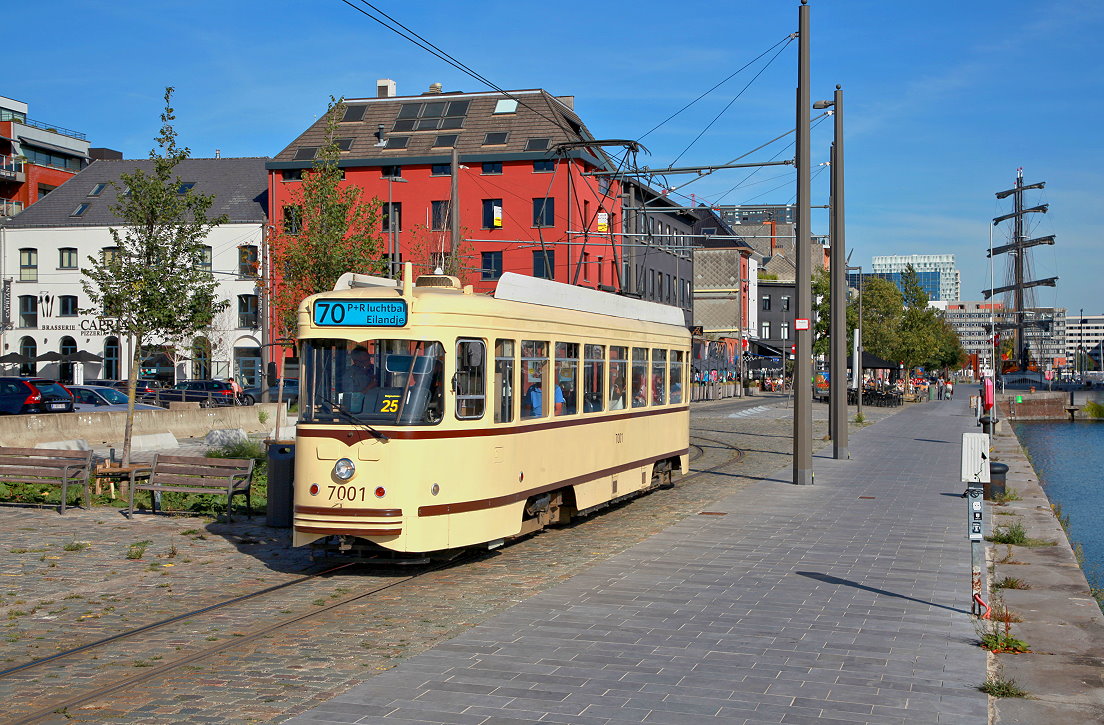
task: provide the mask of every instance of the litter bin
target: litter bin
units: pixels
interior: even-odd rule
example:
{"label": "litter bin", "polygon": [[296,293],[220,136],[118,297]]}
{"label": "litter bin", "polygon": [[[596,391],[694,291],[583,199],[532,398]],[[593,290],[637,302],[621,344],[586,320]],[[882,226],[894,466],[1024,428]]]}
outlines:
{"label": "litter bin", "polygon": [[927,387],[928,393],[928,400],[932,401],[936,400],[937,392],[937,385],[933,384],[929,384]]}
{"label": "litter bin", "polygon": [[992,416],[987,415],[979,417],[979,421],[983,429],[983,433],[988,434],[992,434],[993,422]]}
{"label": "litter bin", "polygon": [[1006,475],[1009,469],[1008,465],[998,462],[989,462],[990,476],[990,482],[983,484],[983,498],[986,500],[994,500],[996,497],[1005,495],[1006,489]]}
{"label": "litter bin", "polygon": [[292,527],[294,465],[295,444],[290,442],[266,441],[267,453],[268,490],[267,494],[266,523],[269,527],[282,528]]}

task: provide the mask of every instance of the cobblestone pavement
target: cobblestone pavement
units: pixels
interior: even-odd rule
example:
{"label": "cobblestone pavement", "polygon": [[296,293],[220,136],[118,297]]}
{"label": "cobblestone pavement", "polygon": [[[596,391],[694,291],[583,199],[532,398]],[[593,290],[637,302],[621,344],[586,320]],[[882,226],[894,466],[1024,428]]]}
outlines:
{"label": "cobblestone pavement", "polygon": [[[56,715],[56,722],[238,723],[280,720],[326,700],[418,653],[446,640],[624,550],[787,463],[790,448],[791,412],[781,397],[696,404],[692,416],[693,436],[702,453],[694,468],[703,469],[730,460],[733,445],[745,451],[744,458],[719,472],[610,510],[569,527],[554,530],[417,579],[173,671],[131,689]],[[0,508],[0,615],[7,615],[0,647],[0,670],[119,632],[299,578],[313,567],[304,551],[287,548],[287,532],[265,528],[258,517],[247,523],[214,524],[207,520],[146,515],[129,522],[112,509],[70,510],[64,517],[49,509]],[[0,678],[4,717],[14,717],[241,636],[267,624],[307,612],[347,595],[391,583],[411,572],[386,573],[355,567],[197,617],[97,651]],[[814,406],[816,436],[824,434],[825,406]],[[876,420],[898,409],[871,409],[867,416]]]}

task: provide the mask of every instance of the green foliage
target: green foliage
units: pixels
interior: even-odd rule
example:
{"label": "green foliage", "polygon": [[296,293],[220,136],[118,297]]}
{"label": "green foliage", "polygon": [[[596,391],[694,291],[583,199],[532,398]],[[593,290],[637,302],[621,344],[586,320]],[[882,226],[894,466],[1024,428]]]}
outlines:
{"label": "green foliage", "polygon": [[864,350],[888,360],[896,360],[895,353],[897,331],[900,327],[903,310],[903,298],[897,286],[887,280],[875,277],[864,279],[861,292],[863,301],[862,324],[862,343]]}
{"label": "green foliage", "polygon": [[378,199],[365,199],[361,187],[344,183],[339,163],[341,151],[337,143],[337,132],[346,107],[343,100],[331,98],[326,114],[325,143],[319,150],[311,170],[304,172],[301,183],[294,185],[292,203],[283,210],[283,218],[270,240],[270,253],[273,267],[279,275],[268,283],[270,299],[280,333],[287,338],[297,335],[297,308],[303,299],[315,293],[331,290],[338,277],[344,273],[382,274],[387,266],[380,258],[383,242],[380,226],[381,205]]}
{"label": "green foliage", "polygon": [[982,692],[993,697],[1004,698],[1012,697],[1015,698],[1024,698],[1028,697],[1028,693],[1018,686],[1014,680],[991,676],[977,688]]}
{"label": "green foliage", "polygon": [[264,447],[260,442],[248,439],[243,441],[234,442],[217,448],[208,449],[204,455],[213,458],[246,459],[253,459],[256,463],[255,470],[262,468],[267,464],[267,453]]}
{"label": "green foliage", "polygon": [[1011,635],[1009,622],[990,621],[978,624],[976,629],[982,647],[996,653],[1024,653],[1031,652],[1027,643]]}
{"label": "green foliage", "polygon": [[1021,522],[1017,521],[1006,525],[995,527],[993,533],[989,538],[990,541],[997,543],[1019,545],[1025,545],[1028,540],[1026,530]]}
{"label": "green foliage", "polygon": [[152,542],[145,540],[130,545],[126,554],[126,558],[132,560],[137,560],[142,559],[147,547]]}
{"label": "green foliage", "polygon": [[993,496],[994,501],[999,504],[1022,500],[1018,493],[1012,489],[1006,489],[1004,493],[1000,493]]}
{"label": "green foliage", "polygon": [[[830,353],[831,338],[830,334],[831,324],[831,276],[829,270],[823,268],[819,268],[814,271],[812,278],[812,290],[815,324],[813,343],[813,353],[817,355],[825,355]],[[858,310],[856,301],[848,304],[845,315],[848,341],[845,345],[849,355],[854,332],[858,324]]]}
{"label": "green foliage", "polygon": [[1097,419],[1104,418],[1104,405],[1101,404],[1095,401],[1088,401],[1082,410],[1084,411],[1087,417]]}
{"label": "green foliage", "polygon": [[995,591],[1005,589],[1010,589],[1023,590],[1030,589],[1029,585],[1021,579],[1017,577],[1006,576],[1001,579],[996,581],[991,585],[991,589]]}
{"label": "green foliage", "polygon": [[[83,272],[82,286],[93,306],[82,312],[110,317],[115,331],[134,337],[130,376],[129,397],[132,402],[142,349],[152,339],[175,340],[187,338],[211,324],[217,314],[230,303],[218,300],[217,283],[212,273],[204,270],[206,237],[213,228],[226,221],[226,217],[207,218],[215,197],[182,186],[185,180],[178,175],[175,168],[191,154],[188,148],[178,147],[171,101],[174,88],[165,90],[160,132],[156,139],[159,148],[151,151],[152,172],[140,169],[120,175],[116,188],[124,191],[110,211],[121,221],[121,227],[109,229],[116,251],[112,254],[89,258]],[[123,462],[128,463],[134,413],[130,408],[124,437]]]}

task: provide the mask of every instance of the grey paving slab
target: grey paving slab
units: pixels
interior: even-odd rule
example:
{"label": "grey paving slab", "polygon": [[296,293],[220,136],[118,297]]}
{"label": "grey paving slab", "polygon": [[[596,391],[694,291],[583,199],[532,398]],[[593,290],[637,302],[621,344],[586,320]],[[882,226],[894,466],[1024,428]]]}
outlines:
{"label": "grey paving slab", "polygon": [[[987,715],[987,697],[974,688],[985,678],[986,656],[978,647],[969,612],[969,555],[958,476],[961,433],[975,428],[965,402],[918,404],[851,436],[851,461],[814,458],[815,486],[794,487],[786,468],[710,505],[724,516],[690,516],[646,541],[440,645],[287,722],[296,725],[363,710],[364,722],[438,722],[443,712],[460,718],[448,722],[746,722],[815,723],[979,721]],[[722,473],[739,476],[738,464]]]}

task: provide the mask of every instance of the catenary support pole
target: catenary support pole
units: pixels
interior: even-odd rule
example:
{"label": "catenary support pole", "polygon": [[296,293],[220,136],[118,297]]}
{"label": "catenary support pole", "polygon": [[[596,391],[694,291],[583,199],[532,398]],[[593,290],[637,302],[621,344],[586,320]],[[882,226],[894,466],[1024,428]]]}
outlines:
{"label": "catenary support pole", "polygon": [[810,10],[806,0],[802,0],[799,10],[799,47],[797,96],[796,100],[797,222],[795,245],[796,269],[795,292],[796,310],[794,327],[796,338],[793,382],[794,402],[793,441],[793,484],[798,485],[813,485],[812,454],[812,402],[811,379],[812,332],[810,239],[811,233],[810,204],[810,117],[811,109],[810,86]]}
{"label": "catenary support pole", "polygon": [[837,85],[834,96],[834,140],[831,158],[831,301],[830,320],[831,363],[830,388],[833,428],[832,434],[834,459],[849,459],[846,372],[847,329],[846,316],[847,303],[846,266],[844,219],[844,150],[843,135],[843,94],[841,86]]}

